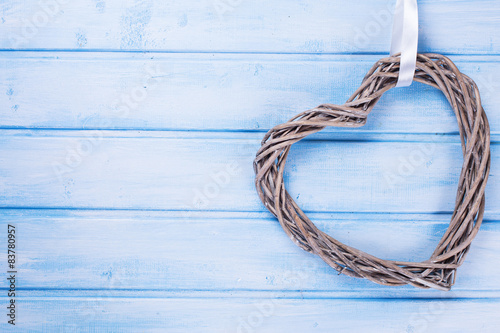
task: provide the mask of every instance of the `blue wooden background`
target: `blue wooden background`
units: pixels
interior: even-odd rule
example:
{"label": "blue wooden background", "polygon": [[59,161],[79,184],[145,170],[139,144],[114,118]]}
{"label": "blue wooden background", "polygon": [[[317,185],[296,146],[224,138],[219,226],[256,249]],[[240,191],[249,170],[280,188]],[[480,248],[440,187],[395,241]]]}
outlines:
{"label": "blue wooden background", "polygon": [[[450,56],[462,71],[477,81],[491,125],[492,167],[488,186],[485,221],[450,293],[409,287],[391,288],[339,275],[319,259],[295,246],[261,204],[254,189],[252,162],[264,132],[299,112],[325,102],[342,104],[358,86],[369,67],[389,50],[394,0],[361,1],[251,0],[155,1],[147,0],[28,0],[0,2],[0,252],[6,253],[7,224],[16,225],[18,266],[17,331],[56,332],[329,332],[346,331],[425,332],[432,330],[498,332],[500,304],[500,149],[500,1],[420,0],[420,52],[439,52]],[[329,129],[295,146],[287,164],[288,189],[316,224],[342,242],[390,260],[427,260],[447,226],[453,206],[462,157],[457,126],[450,107],[439,91],[417,83],[407,89],[395,89],[385,94],[364,127],[356,130]],[[7,279],[1,278],[0,330],[13,330],[6,320]],[[1,277],[7,269],[6,254],[1,256]]]}

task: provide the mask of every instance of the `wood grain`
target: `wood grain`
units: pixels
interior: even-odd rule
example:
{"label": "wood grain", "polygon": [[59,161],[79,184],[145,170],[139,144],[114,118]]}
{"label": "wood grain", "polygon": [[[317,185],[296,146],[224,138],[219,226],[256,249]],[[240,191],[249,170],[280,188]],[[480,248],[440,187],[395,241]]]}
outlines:
{"label": "wood grain", "polygon": [[[366,331],[373,330],[376,322],[376,329],[385,332],[425,332],[430,329],[440,329],[452,332],[472,332],[477,330],[488,333],[496,333],[500,321],[498,315],[500,304],[498,299],[463,300],[459,299],[437,300],[350,300],[328,299],[238,299],[218,298],[214,299],[172,298],[90,298],[28,298],[21,300],[20,308],[32,321],[22,323],[18,328],[22,331],[53,331],[76,332],[83,331],[156,332],[262,332],[313,331],[317,332],[346,331]],[[2,328],[7,325],[1,322]],[[474,314],[482,314],[478,318]]]}
{"label": "wood grain", "polygon": [[[0,173],[4,185],[0,190],[1,206],[8,207],[47,208],[201,210],[246,211],[265,211],[255,192],[252,163],[261,139],[261,133],[196,133],[192,136],[186,132],[181,133],[116,131],[53,131],[2,131],[0,137]],[[451,212],[454,207],[455,195],[462,159],[460,143],[425,142],[329,141],[300,142],[292,149],[286,171],[287,188],[305,211],[367,212]],[[486,212],[499,212],[498,201],[500,197],[497,175],[499,165],[497,145],[492,145],[492,174],[488,184]],[[316,174],[324,176],[319,180]]]}
{"label": "wood grain", "polygon": [[[251,298],[251,291],[270,296],[366,298],[387,297],[448,297],[451,293],[431,291],[417,291],[410,287],[392,289],[375,285],[370,282],[339,275],[318,258],[301,250],[282,232],[278,222],[268,214],[221,212],[163,212],[153,211],[3,210],[0,225],[16,224],[18,239],[18,269],[24,290],[44,290],[45,296],[72,296],[63,290],[89,290],[89,297],[104,290],[111,296],[141,295],[186,296],[192,297],[231,293]],[[322,213],[311,215],[318,227],[345,243],[383,258],[410,261],[427,260],[447,227],[450,214],[375,214]],[[496,254],[500,251],[500,223],[496,221],[485,221],[465,263],[458,272],[458,281],[451,294],[455,297],[499,297],[496,278],[500,271],[500,260]],[[0,287],[7,287],[7,280],[2,280]]]}
{"label": "wood grain", "polygon": [[[261,204],[254,190],[252,162],[264,132],[299,112],[322,103],[344,103],[375,61],[388,53],[392,23],[383,17],[390,14],[395,0],[361,1],[261,1],[206,0],[202,1],[102,0],[86,1],[30,0],[0,3],[0,231],[13,222],[19,230],[18,332],[284,332],[379,331],[388,332],[467,331],[498,332],[500,200],[498,144],[500,137],[500,80],[500,1],[420,0],[420,52],[444,52],[478,84],[492,130],[492,166],[487,192],[486,219],[458,276],[456,287],[449,293],[409,288],[384,288],[365,281],[339,276],[317,258],[297,249]],[[365,127],[358,130],[329,129],[293,147],[287,167],[287,188],[320,228],[346,243],[385,258],[417,260],[426,259],[449,222],[462,160],[456,122],[446,100],[435,90],[415,83],[411,88],[391,90],[378,104]],[[6,305],[6,279],[0,279],[0,304]],[[272,314],[264,316],[259,307],[269,301],[275,306]],[[51,11],[43,6],[51,1],[62,3]],[[0,271],[6,272],[6,257],[0,257]],[[249,327],[249,320],[259,320],[260,313],[263,322]],[[1,319],[0,331],[12,329]]]}
{"label": "wood grain", "polygon": [[[389,53],[394,1],[385,0],[341,1],[329,1],[279,0],[271,2],[262,0],[247,1],[209,0],[190,2],[179,0],[165,2],[112,0],[88,2],[57,0],[60,4],[50,11],[45,10],[36,0],[30,0],[17,3],[2,3],[3,17],[0,33],[0,47],[4,49],[125,50],[142,51],[147,50],[185,52],[246,52],[299,53]],[[500,49],[500,37],[494,33],[499,27],[500,3],[494,0],[468,1],[461,0],[443,1],[421,0],[419,4],[420,16],[420,35],[419,46],[420,52],[441,52],[457,54],[498,54]]]}
{"label": "wood grain", "polygon": [[[38,52],[32,53],[17,52],[13,53],[0,53],[0,62],[4,69],[0,74],[0,105],[1,127],[6,128],[128,129],[153,130],[266,131],[270,128],[287,120],[298,113],[324,103],[343,104],[356,89],[366,73],[380,57],[379,55],[321,56],[308,55],[188,54],[54,53]],[[412,87],[405,89],[394,89],[384,95],[370,116],[367,125],[359,130],[371,133],[425,133],[458,134],[458,126],[450,106],[440,91],[416,82]],[[500,82],[496,73],[500,73],[499,57],[495,56],[453,57],[460,69],[473,78],[480,88],[483,105],[488,114],[494,141],[500,131],[500,114],[495,111],[500,102]],[[353,130],[325,129],[327,133],[335,132],[352,133]]]}

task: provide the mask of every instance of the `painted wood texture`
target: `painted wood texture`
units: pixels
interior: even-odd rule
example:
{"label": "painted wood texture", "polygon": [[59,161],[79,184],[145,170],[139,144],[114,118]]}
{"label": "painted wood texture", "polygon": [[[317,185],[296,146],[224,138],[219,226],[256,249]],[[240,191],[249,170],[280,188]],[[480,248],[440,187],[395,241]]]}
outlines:
{"label": "painted wood texture", "polygon": [[[19,229],[20,265],[24,287],[32,293],[41,288],[48,296],[73,289],[88,290],[91,295],[104,291],[110,296],[125,296],[129,290],[133,295],[144,293],[153,297],[156,292],[160,295],[189,297],[232,294],[250,296],[254,290],[259,295],[282,295],[288,297],[339,297],[346,298],[399,297],[448,297],[451,292],[421,291],[412,287],[392,288],[379,287],[368,281],[340,276],[317,257],[290,246],[290,241],[272,217],[262,213],[214,212],[192,212],[188,217],[182,212],[66,211],[6,210],[1,223],[16,223]],[[409,261],[422,261],[428,259],[446,228],[450,218],[450,214],[381,214],[337,213],[333,214],[313,213],[312,217],[319,227],[347,244],[384,258]],[[487,220],[458,277],[458,282],[451,295],[461,298],[499,296],[496,277],[500,272],[500,260],[496,254],[500,251],[498,221]],[[58,235],[57,247],[53,245],[54,234]],[[491,265],[480,265],[487,260]]]}
{"label": "painted wood texture", "polygon": [[[420,1],[420,51],[447,53],[460,69],[476,81],[492,127],[492,167],[488,186],[485,220],[451,292],[385,287],[340,275],[316,257],[297,248],[259,201],[254,189],[252,162],[264,132],[299,112],[325,102],[342,104],[358,86],[367,70],[389,50],[392,11],[395,1],[251,1],[209,0],[199,1],[97,0],[93,1],[31,0],[0,3],[0,231],[14,223],[18,231],[18,324],[14,330],[2,318],[0,330],[26,332],[421,332],[436,330],[455,332],[498,332],[500,303],[500,186],[499,182],[500,86],[500,1]],[[383,96],[364,127],[353,130],[330,128],[293,146],[286,172],[287,188],[309,217],[322,229],[347,244],[384,258],[413,261],[427,260],[448,225],[463,157],[454,114],[439,91],[417,83],[409,89],[394,89]],[[0,281],[2,309],[8,300],[6,278]],[[6,272],[6,255],[1,256],[0,270]],[[5,237],[0,235],[0,247],[5,248]]]}
{"label": "painted wood texture", "polygon": [[[27,298],[21,308],[33,321],[21,325],[20,329],[28,331],[57,331],[64,332],[99,331],[120,332],[124,331],[161,332],[235,332],[281,332],[286,328],[299,332],[310,331],[329,332],[333,329],[343,332],[360,332],[377,330],[383,332],[425,332],[430,328],[453,332],[496,332],[500,323],[498,318],[499,304],[497,300],[479,299],[465,301],[458,299],[446,301],[432,300],[410,300],[396,299],[389,302],[385,300],[321,299],[246,299],[231,298],[227,299],[157,298],[116,298],[92,299],[79,297],[75,298]],[[478,318],[475,314],[482,314]]]}
{"label": "painted wood texture", "polygon": [[[263,0],[248,0],[157,1],[111,0],[77,1],[59,0],[47,1],[28,0],[16,3],[3,2],[0,47],[7,49],[124,50],[147,50],[191,52],[241,52],[336,53],[385,53],[389,50],[394,1],[390,0],[340,1],[275,0],[271,2]],[[495,33],[499,27],[500,3],[494,0],[473,1],[459,0],[443,1],[421,0],[419,4],[420,16],[420,50],[428,52],[479,54],[498,54],[500,49],[500,36]],[[44,3],[56,3],[51,6],[43,6]]]}
{"label": "painted wood texture", "polygon": [[[179,133],[115,131],[35,131],[27,135],[26,131],[2,131],[0,149],[0,172],[4,185],[0,193],[3,207],[38,208],[133,209],[247,211],[266,211],[255,192],[253,162],[262,134],[258,133],[195,133],[194,137],[184,132]],[[453,211],[462,158],[460,142],[422,141],[418,142],[338,141],[311,141],[297,143],[290,154],[286,172],[289,191],[306,211],[360,212],[417,212],[436,213]],[[500,188],[497,176],[500,163],[497,145],[492,145],[492,169],[488,187],[487,212],[499,213]]]}
{"label": "painted wood texture", "polygon": [[[343,104],[357,88],[366,73],[380,57],[379,55],[319,56],[312,55],[184,54],[76,53],[54,52],[16,52],[0,54],[0,61],[4,69],[0,75],[0,101],[5,107],[0,110],[3,128],[54,128],[109,129],[266,131],[271,127],[287,120],[299,112],[324,103]],[[356,130],[387,133],[433,133],[456,134],[458,130],[455,118],[448,103],[440,91],[422,84],[414,84],[411,88],[393,90],[386,93],[370,116],[367,125]],[[495,56],[456,56],[452,58],[462,71],[472,77],[481,89],[483,106],[487,111],[495,140],[500,127],[500,115],[494,111],[500,103],[500,79],[494,73],[500,72],[499,58]],[[344,132],[351,134],[352,130],[333,129],[335,133]]]}

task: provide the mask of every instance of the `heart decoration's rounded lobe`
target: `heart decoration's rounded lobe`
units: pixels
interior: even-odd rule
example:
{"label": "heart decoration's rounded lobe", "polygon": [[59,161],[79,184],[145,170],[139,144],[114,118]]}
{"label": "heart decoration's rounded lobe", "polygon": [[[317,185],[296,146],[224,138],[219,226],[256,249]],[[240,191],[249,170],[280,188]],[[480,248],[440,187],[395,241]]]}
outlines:
{"label": "heart decoration's rounded lobe", "polygon": [[285,123],[275,126],[265,136],[254,160],[255,183],[260,199],[271,213],[276,216],[287,235],[302,249],[318,255],[329,265],[341,273],[354,277],[365,278],[382,285],[396,286],[408,284],[422,288],[434,288],[448,291],[455,282],[456,270],[463,262],[471,244],[482,223],[485,204],[485,190],[490,168],[490,130],[486,115],[482,107],[478,88],[472,79],[461,73],[450,59],[440,54],[418,54],[414,80],[440,89],[448,100],[457,118],[464,160],[459,180],[455,207],[449,226],[430,258],[422,262],[408,262],[383,260],[344,244],[318,229],[298,206],[285,189],[283,174],[288,154],[292,145],[300,140],[329,126],[344,127],[359,127],[365,124],[368,115],[382,95],[397,84],[400,56],[392,56],[379,60],[366,75],[361,85],[344,105],[324,104],[299,114]]}

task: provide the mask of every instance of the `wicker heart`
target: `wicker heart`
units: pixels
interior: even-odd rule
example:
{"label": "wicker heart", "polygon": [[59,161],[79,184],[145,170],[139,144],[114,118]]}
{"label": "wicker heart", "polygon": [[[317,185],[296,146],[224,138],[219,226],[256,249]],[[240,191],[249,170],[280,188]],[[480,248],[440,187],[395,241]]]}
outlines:
{"label": "wicker heart", "polygon": [[455,113],[458,122],[464,160],[458,186],[456,203],[449,227],[440,241],[430,259],[419,263],[383,260],[341,243],[317,228],[297,205],[285,189],[283,175],[285,165],[291,146],[304,138],[329,126],[346,127],[359,127],[365,124],[368,115],[384,93],[396,85],[400,58],[395,56],[379,60],[366,75],[361,85],[344,105],[325,104],[299,114],[287,122],[272,128],[265,136],[254,161],[255,183],[260,198],[269,211],[276,216],[284,230],[297,245],[306,251],[317,254],[329,265],[341,273],[354,277],[365,278],[379,284],[393,286],[409,284],[417,287],[449,290],[455,282],[456,269],[461,265],[482,222],[485,204],[484,192],[490,168],[490,132],[487,118],[481,104],[478,88],[472,79],[460,72],[451,60],[444,56],[436,54],[418,54],[414,80],[440,89],[447,98]]}

